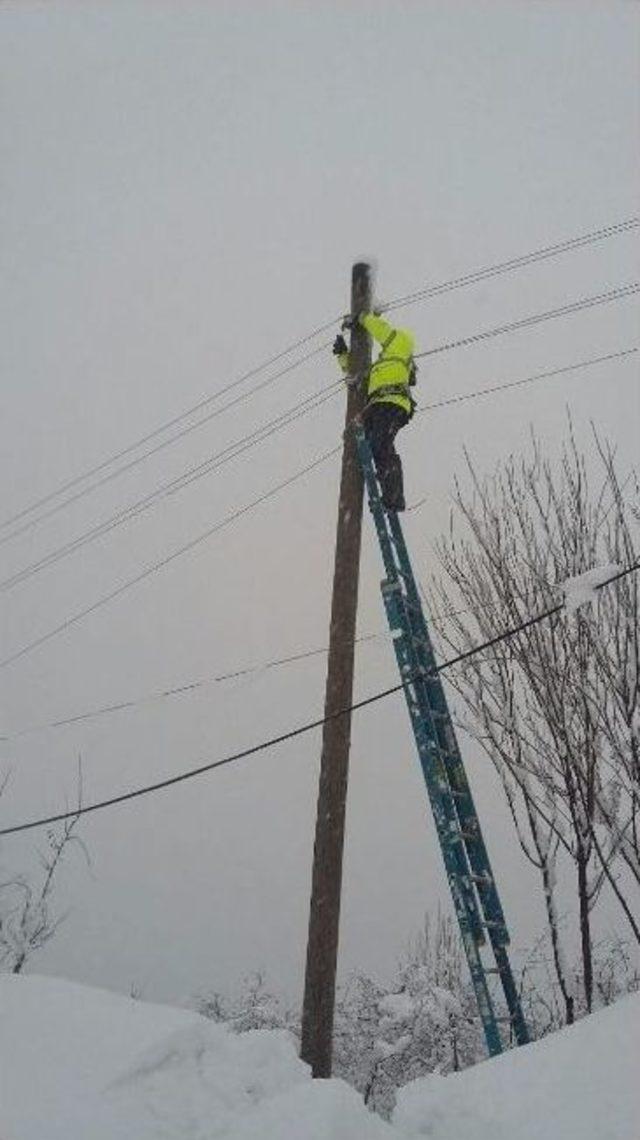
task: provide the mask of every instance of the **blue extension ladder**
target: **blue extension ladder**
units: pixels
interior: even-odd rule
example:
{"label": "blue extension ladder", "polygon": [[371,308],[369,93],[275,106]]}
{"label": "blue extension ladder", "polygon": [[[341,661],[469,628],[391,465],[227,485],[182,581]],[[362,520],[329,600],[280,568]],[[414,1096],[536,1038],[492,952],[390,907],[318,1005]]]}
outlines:
{"label": "blue extension ladder", "polygon": [[[442,684],[437,669],[429,633],[397,513],[384,509],[371,450],[361,425],[355,425],[356,444],[386,573],[381,590],[405,695],[412,726],[479,1009],[489,1054],[500,1054],[504,1047],[499,1024],[505,1020],[519,1046],[530,1040],[507,952],[509,935]],[[499,978],[509,1013],[506,1019],[496,1016],[489,981],[491,975]]]}

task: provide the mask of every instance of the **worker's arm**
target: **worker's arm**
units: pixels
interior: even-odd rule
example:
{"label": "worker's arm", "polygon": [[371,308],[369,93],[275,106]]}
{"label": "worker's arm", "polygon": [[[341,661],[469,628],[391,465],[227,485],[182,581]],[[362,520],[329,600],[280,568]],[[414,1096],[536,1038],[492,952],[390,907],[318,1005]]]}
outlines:
{"label": "worker's arm", "polygon": [[379,344],[384,345],[385,341],[393,337],[396,330],[385,320],[379,315],[371,312],[359,314],[359,322]]}
{"label": "worker's arm", "polygon": [[414,348],[413,336],[405,329],[396,329],[380,315],[373,313],[364,313],[359,316],[359,324],[382,346],[383,352],[389,347],[390,354],[402,357],[412,355]]}
{"label": "worker's arm", "polygon": [[389,351],[389,356],[402,357],[412,357],[415,346],[412,334],[405,328],[395,328],[375,312],[363,312],[359,317],[359,322],[381,346],[383,354]]}
{"label": "worker's arm", "polygon": [[347,346],[343,336],[339,334],[336,338],[333,345],[333,353],[342,372],[346,376],[349,372],[350,363],[349,362],[349,355]]}

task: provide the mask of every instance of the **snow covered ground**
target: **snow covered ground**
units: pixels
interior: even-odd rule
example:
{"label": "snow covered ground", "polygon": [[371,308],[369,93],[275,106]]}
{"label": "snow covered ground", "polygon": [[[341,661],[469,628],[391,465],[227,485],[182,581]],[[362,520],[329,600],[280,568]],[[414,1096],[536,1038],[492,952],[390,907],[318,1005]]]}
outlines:
{"label": "snow covered ground", "polygon": [[640,1135],[640,1101],[636,1063],[640,1052],[640,995],[635,995],[546,1040],[475,1067],[465,1073],[416,1081],[401,1091],[392,1126],[369,1114],[356,1093],[339,1080],[312,1082],[286,1034],[266,1030],[237,1036],[193,1013],[134,1001],[117,995],[48,978],[0,976],[0,1140],[248,1140],[388,1140],[427,1137],[436,1140],[634,1140]]}

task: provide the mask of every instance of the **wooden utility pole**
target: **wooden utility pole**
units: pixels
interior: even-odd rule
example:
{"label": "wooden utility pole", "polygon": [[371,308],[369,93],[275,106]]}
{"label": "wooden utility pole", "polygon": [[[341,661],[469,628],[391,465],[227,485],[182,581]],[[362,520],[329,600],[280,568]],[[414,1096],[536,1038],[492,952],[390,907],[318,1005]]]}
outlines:
{"label": "wooden utility pole", "polygon": [[[301,1039],[301,1058],[311,1066],[313,1076],[323,1078],[331,1076],[332,1044],[346,802],[351,722],[350,713],[335,717],[338,712],[352,704],[354,656],[362,520],[363,484],[351,423],[365,404],[364,384],[348,389],[337,527],[325,702],[325,717],[332,718],[324,722],[316,825]],[[357,263],[352,268],[351,311],[354,315],[371,308],[371,269],[367,263]],[[369,371],[371,357],[368,336],[358,325],[351,332],[350,360],[352,373],[362,380]]]}

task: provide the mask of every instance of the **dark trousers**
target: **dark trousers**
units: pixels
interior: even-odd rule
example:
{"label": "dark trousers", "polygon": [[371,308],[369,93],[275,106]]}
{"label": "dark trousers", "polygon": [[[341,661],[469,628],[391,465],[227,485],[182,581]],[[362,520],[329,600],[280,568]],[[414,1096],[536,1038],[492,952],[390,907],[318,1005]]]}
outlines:
{"label": "dark trousers", "polygon": [[381,486],[383,502],[388,509],[400,511],[405,509],[402,466],[400,458],[395,449],[394,442],[396,434],[409,420],[409,415],[398,404],[373,402],[366,407],[363,414],[363,422],[367,438],[371,448]]}

